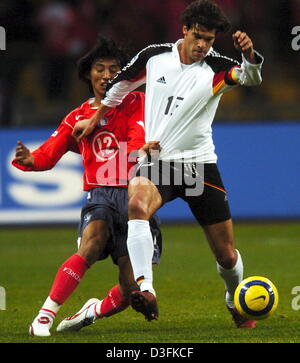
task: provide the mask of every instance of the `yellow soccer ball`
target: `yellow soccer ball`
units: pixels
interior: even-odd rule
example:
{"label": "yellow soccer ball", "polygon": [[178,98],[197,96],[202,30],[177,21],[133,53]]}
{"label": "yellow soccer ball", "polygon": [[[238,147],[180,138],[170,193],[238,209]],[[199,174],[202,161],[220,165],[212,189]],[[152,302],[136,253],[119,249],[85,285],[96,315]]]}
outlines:
{"label": "yellow soccer ball", "polygon": [[278,303],[279,298],[277,289],[275,286],[268,278],[259,276],[252,276],[243,280],[238,286],[235,291],[234,298],[234,303],[237,310],[240,314],[248,319],[253,320],[259,320],[264,319],[270,316],[277,309]]}

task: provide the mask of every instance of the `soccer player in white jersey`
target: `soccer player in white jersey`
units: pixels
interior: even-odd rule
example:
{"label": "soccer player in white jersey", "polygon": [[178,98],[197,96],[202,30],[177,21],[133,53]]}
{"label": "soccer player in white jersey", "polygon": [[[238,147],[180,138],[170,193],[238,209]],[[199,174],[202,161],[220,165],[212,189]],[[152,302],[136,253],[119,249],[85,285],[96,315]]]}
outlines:
{"label": "soccer player in white jersey", "polygon": [[[72,134],[79,139],[89,134],[94,128],[107,110],[121,103],[126,94],[146,82],[146,103],[145,110],[146,132],[146,142],[152,140],[159,141],[160,153],[150,160],[142,159],[136,177],[131,180],[128,191],[129,195],[128,211],[129,215],[127,244],[135,278],[141,290],[131,295],[131,304],[134,309],[144,314],[149,321],[158,318],[158,310],[153,282],[151,261],[153,247],[149,225],[150,216],[167,202],[179,197],[187,202],[196,219],[202,227],[217,263],[217,271],[224,280],[226,292],[225,297],[226,305],[237,327],[254,328],[257,322],[242,318],[235,309],[233,298],[235,289],[243,277],[243,263],[239,252],[235,249],[232,222],[225,189],[216,164],[217,158],[212,137],[212,123],[222,94],[238,85],[243,86],[255,86],[261,84],[261,70],[263,59],[254,49],[252,41],[245,32],[237,31],[233,33],[233,45],[243,58],[241,64],[215,51],[212,46],[218,33],[228,31],[231,25],[218,6],[209,0],[198,0],[191,3],[184,11],[181,16],[183,37],[175,43],[151,45],[139,52],[132,60],[113,80],[101,106],[91,119],[78,122]],[[190,178],[197,184],[193,194],[190,189]]]}

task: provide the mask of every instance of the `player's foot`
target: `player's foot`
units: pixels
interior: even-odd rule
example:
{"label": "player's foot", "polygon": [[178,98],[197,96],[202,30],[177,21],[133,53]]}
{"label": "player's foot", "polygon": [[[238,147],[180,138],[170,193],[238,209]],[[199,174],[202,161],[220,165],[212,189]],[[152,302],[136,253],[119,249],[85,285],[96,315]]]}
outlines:
{"label": "player's foot", "polygon": [[94,323],[97,319],[96,313],[94,312],[95,310],[95,306],[96,304],[102,302],[98,299],[94,298],[88,300],[78,312],[74,315],[66,318],[60,322],[56,329],[58,332],[69,331],[78,331],[82,328],[90,325]]}
{"label": "player's foot", "polygon": [[34,320],[30,326],[29,329],[29,334],[33,336],[39,336],[44,337],[49,336],[51,335],[50,331],[50,327],[51,329],[53,323],[53,319],[50,317],[46,315],[39,314]]}
{"label": "player's foot", "polygon": [[255,328],[256,326],[256,321],[254,320],[249,320],[241,315],[240,315],[236,309],[237,308],[231,308],[227,306],[228,309],[232,316],[234,322],[238,329],[239,328]]}
{"label": "player's foot", "polygon": [[142,313],[148,321],[154,320],[158,320],[158,314],[159,316],[157,303],[155,295],[148,291],[134,291],[131,295],[131,304],[132,308],[138,312]]}

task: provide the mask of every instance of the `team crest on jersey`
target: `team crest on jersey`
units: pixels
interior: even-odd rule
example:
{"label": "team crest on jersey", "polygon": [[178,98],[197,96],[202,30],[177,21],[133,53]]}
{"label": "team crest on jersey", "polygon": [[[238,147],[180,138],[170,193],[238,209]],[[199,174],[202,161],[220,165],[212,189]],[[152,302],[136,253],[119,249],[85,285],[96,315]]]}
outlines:
{"label": "team crest on jersey", "polygon": [[99,127],[104,126],[106,126],[108,123],[108,118],[104,117],[99,121]]}

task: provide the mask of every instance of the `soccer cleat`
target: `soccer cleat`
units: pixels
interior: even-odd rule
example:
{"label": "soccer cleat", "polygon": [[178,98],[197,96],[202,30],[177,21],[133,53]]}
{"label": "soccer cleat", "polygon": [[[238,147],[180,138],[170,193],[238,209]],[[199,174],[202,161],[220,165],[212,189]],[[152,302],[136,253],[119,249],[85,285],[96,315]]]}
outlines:
{"label": "soccer cleat", "polygon": [[232,316],[233,320],[237,327],[238,328],[255,328],[256,326],[256,321],[254,320],[249,320],[241,315],[239,313],[236,309],[237,308],[231,308],[227,306],[228,309]]}
{"label": "soccer cleat", "polygon": [[53,319],[46,315],[43,315],[39,314],[34,320],[30,326],[29,329],[29,334],[33,336],[39,336],[44,337],[49,336],[51,335],[50,331],[50,327],[51,329],[53,323]]}
{"label": "soccer cleat", "polygon": [[86,326],[88,326],[92,324],[97,320],[97,316],[87,317],[88,309],[93,305],[95,306],[97,303],[102,302],[98,299],[94,298],[88,300],[78,312],[74,315],[66,318],[60,322],[56,329],[58,332],[71,331],[78,331],[82,328]]}
{"label": "soccer cleat", "polygon": [[159,316],[157,303],[155,295],[148,291],[135,291],[131,293],[131,304],[132,308],[138,312],[142,313],[148,321],[157,320]]}

